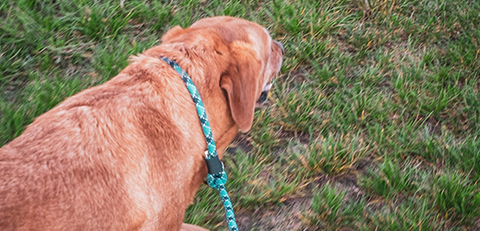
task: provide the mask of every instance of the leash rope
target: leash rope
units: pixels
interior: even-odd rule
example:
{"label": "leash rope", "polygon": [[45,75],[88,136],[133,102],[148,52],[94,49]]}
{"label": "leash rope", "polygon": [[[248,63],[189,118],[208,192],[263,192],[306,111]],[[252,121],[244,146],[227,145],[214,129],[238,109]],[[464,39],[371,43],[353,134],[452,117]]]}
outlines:
{"label": "leash rope", "polygon": [[223,203],[228,225],[230,231],[238,231],[238,229],[235,218],[232,204],[229,196],[226,190],[225,185],[227,181],[227,175],[224,169],[223,163],[219,160],[211,128],[207,116],[206,111],[199,94],[194,84],[188,74],[180,68],[180,67],[176,62],[165,57],[159,57],[172,67],[180,76],[185,83],[187,88],[190,93],[196,108],[208,146],[208,151],[205,152],[206,156],[205,160],[208,168],[208,172],[206,180],[209,186],[218,190]]}

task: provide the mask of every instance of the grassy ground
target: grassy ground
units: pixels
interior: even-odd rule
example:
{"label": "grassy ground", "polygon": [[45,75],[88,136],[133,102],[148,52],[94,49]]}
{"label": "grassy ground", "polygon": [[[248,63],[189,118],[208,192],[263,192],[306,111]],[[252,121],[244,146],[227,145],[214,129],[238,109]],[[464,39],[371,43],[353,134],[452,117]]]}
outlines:
{"label": "grassy ground", "polygon": [[[101,83],[116,75],[127,63],[127,57],[157,44],[160,36],[174,25],[188,26],[199,18],[218,15],[231,15],[255,21],[268,28],[274,38],[285,44],[286,54],[283,67],[267,106],[257,111],[252,131],[238,136],[225,159],[230,179],[227,185],[242,230],[480,230],[480,97],[479,93],[480,59],[480,2],[473,0],[393,0],[227,1],[86,1],[56,1],[8,0],[0,2],[0,146],[13,139],[36,117],[76,92]],[[187,214],[186,221],[215,230],[225,230],[224,214],[216,191],[203,187]]]}

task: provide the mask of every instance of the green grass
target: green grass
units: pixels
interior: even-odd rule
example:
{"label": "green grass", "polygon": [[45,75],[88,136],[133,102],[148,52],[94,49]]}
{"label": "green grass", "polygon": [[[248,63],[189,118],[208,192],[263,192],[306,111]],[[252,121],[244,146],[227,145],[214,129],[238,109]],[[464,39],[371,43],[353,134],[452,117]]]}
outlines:
{"label": "green grass", "polygon": [[[442,0],[423,1],[398,0],[378,1],[374,0],[234,1],[95,1],[60,1],[8,0],[0,3],[0,145],[4,145],[20,134],[33,119],[68,97],[84,89],[107,81],[127,65],[127,57],[158,44],[161,35],[176,24],[186,28],[200,18],[219,15],[230,15],[254,21],[266,27],[274,38],[284,44],[286,52],[282,68],[266,107],[256,111],[252,132],[239,136],[225,157],[229,178],[228,186],[241,230],[480,230],[480,43],[480,3],[476,1]],[[226,230],[220,199],[215,191],[204,186],[187,212],[186,221],[215,230]]]}

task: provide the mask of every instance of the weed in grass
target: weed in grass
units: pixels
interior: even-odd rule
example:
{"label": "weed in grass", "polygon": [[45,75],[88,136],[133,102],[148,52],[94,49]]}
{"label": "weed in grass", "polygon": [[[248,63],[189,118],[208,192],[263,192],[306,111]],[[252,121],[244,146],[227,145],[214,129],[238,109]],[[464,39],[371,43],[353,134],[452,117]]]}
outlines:
{"label": "weed in grass", "polygon": [[336,230],[340,228],[353,228],[358,229],[361,225],[363,220],[362,215],[366,204],[364,200],[354,201],[349,199],[346,192],[336,188],[332,184],[328,183],[314,193],[314,197],[311,206],[312,215],[307,215],[307,217],[312,224],[319,230]]}
{"label": "weed in grass", "polygon": [[360,178],[360,185],[369,191],[373,192],[388,199],[394,197],[399,193],[407,193],[407,195],[412,195],[418,187],[418,183],[415,178],[419,173],[417,169],[406,161],[403,168],[400,167],[402,164],[394,162],[391,158],[385,157],[383,163],[379,166],[377,170],[370,169],[367,173]]}
{"label": "weed in grass", "polygon": [[350,134],[338,136],[332,134],[327,137],[320,138],[310,143],[306,148],[302,148],[294,153],[303,167],[304,166],[306,170],[310,171],[315,174],[325,174],[329,176],[336,176],[345,174],[355,169],[355,166],[367,152],[370,149],[358,135],[350,135]]}

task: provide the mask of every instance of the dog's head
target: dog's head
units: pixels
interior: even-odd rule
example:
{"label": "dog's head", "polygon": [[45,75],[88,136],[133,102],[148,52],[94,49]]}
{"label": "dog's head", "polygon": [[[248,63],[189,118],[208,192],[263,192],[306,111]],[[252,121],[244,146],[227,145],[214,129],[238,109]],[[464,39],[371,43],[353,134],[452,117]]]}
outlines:
{"label": "dog's head", "polygon": [[[217,17],[201,19],[188,28],[188,30],[198,30],[207,31],[208,36],[217,40],[213,45],[213,49],[216,55],[226,57],[228,63],[227,67],[221,75],[219,85],[226,93],[232,117],[239,128],[244,132],[249,131],[252,125],[255,107],[261,105],[266,102],[269,88],[272,86],[272,81],[279,71],[282,63],[284,49],[281,43],[273,40],[266,29],[256,23],[237,18],[223,16]],[[162,42],[173,41],[182,34],[187,33],[186,30],[176,26],[166,33],[162,38]],[[208,43],[206,40],[202,43]]]}

